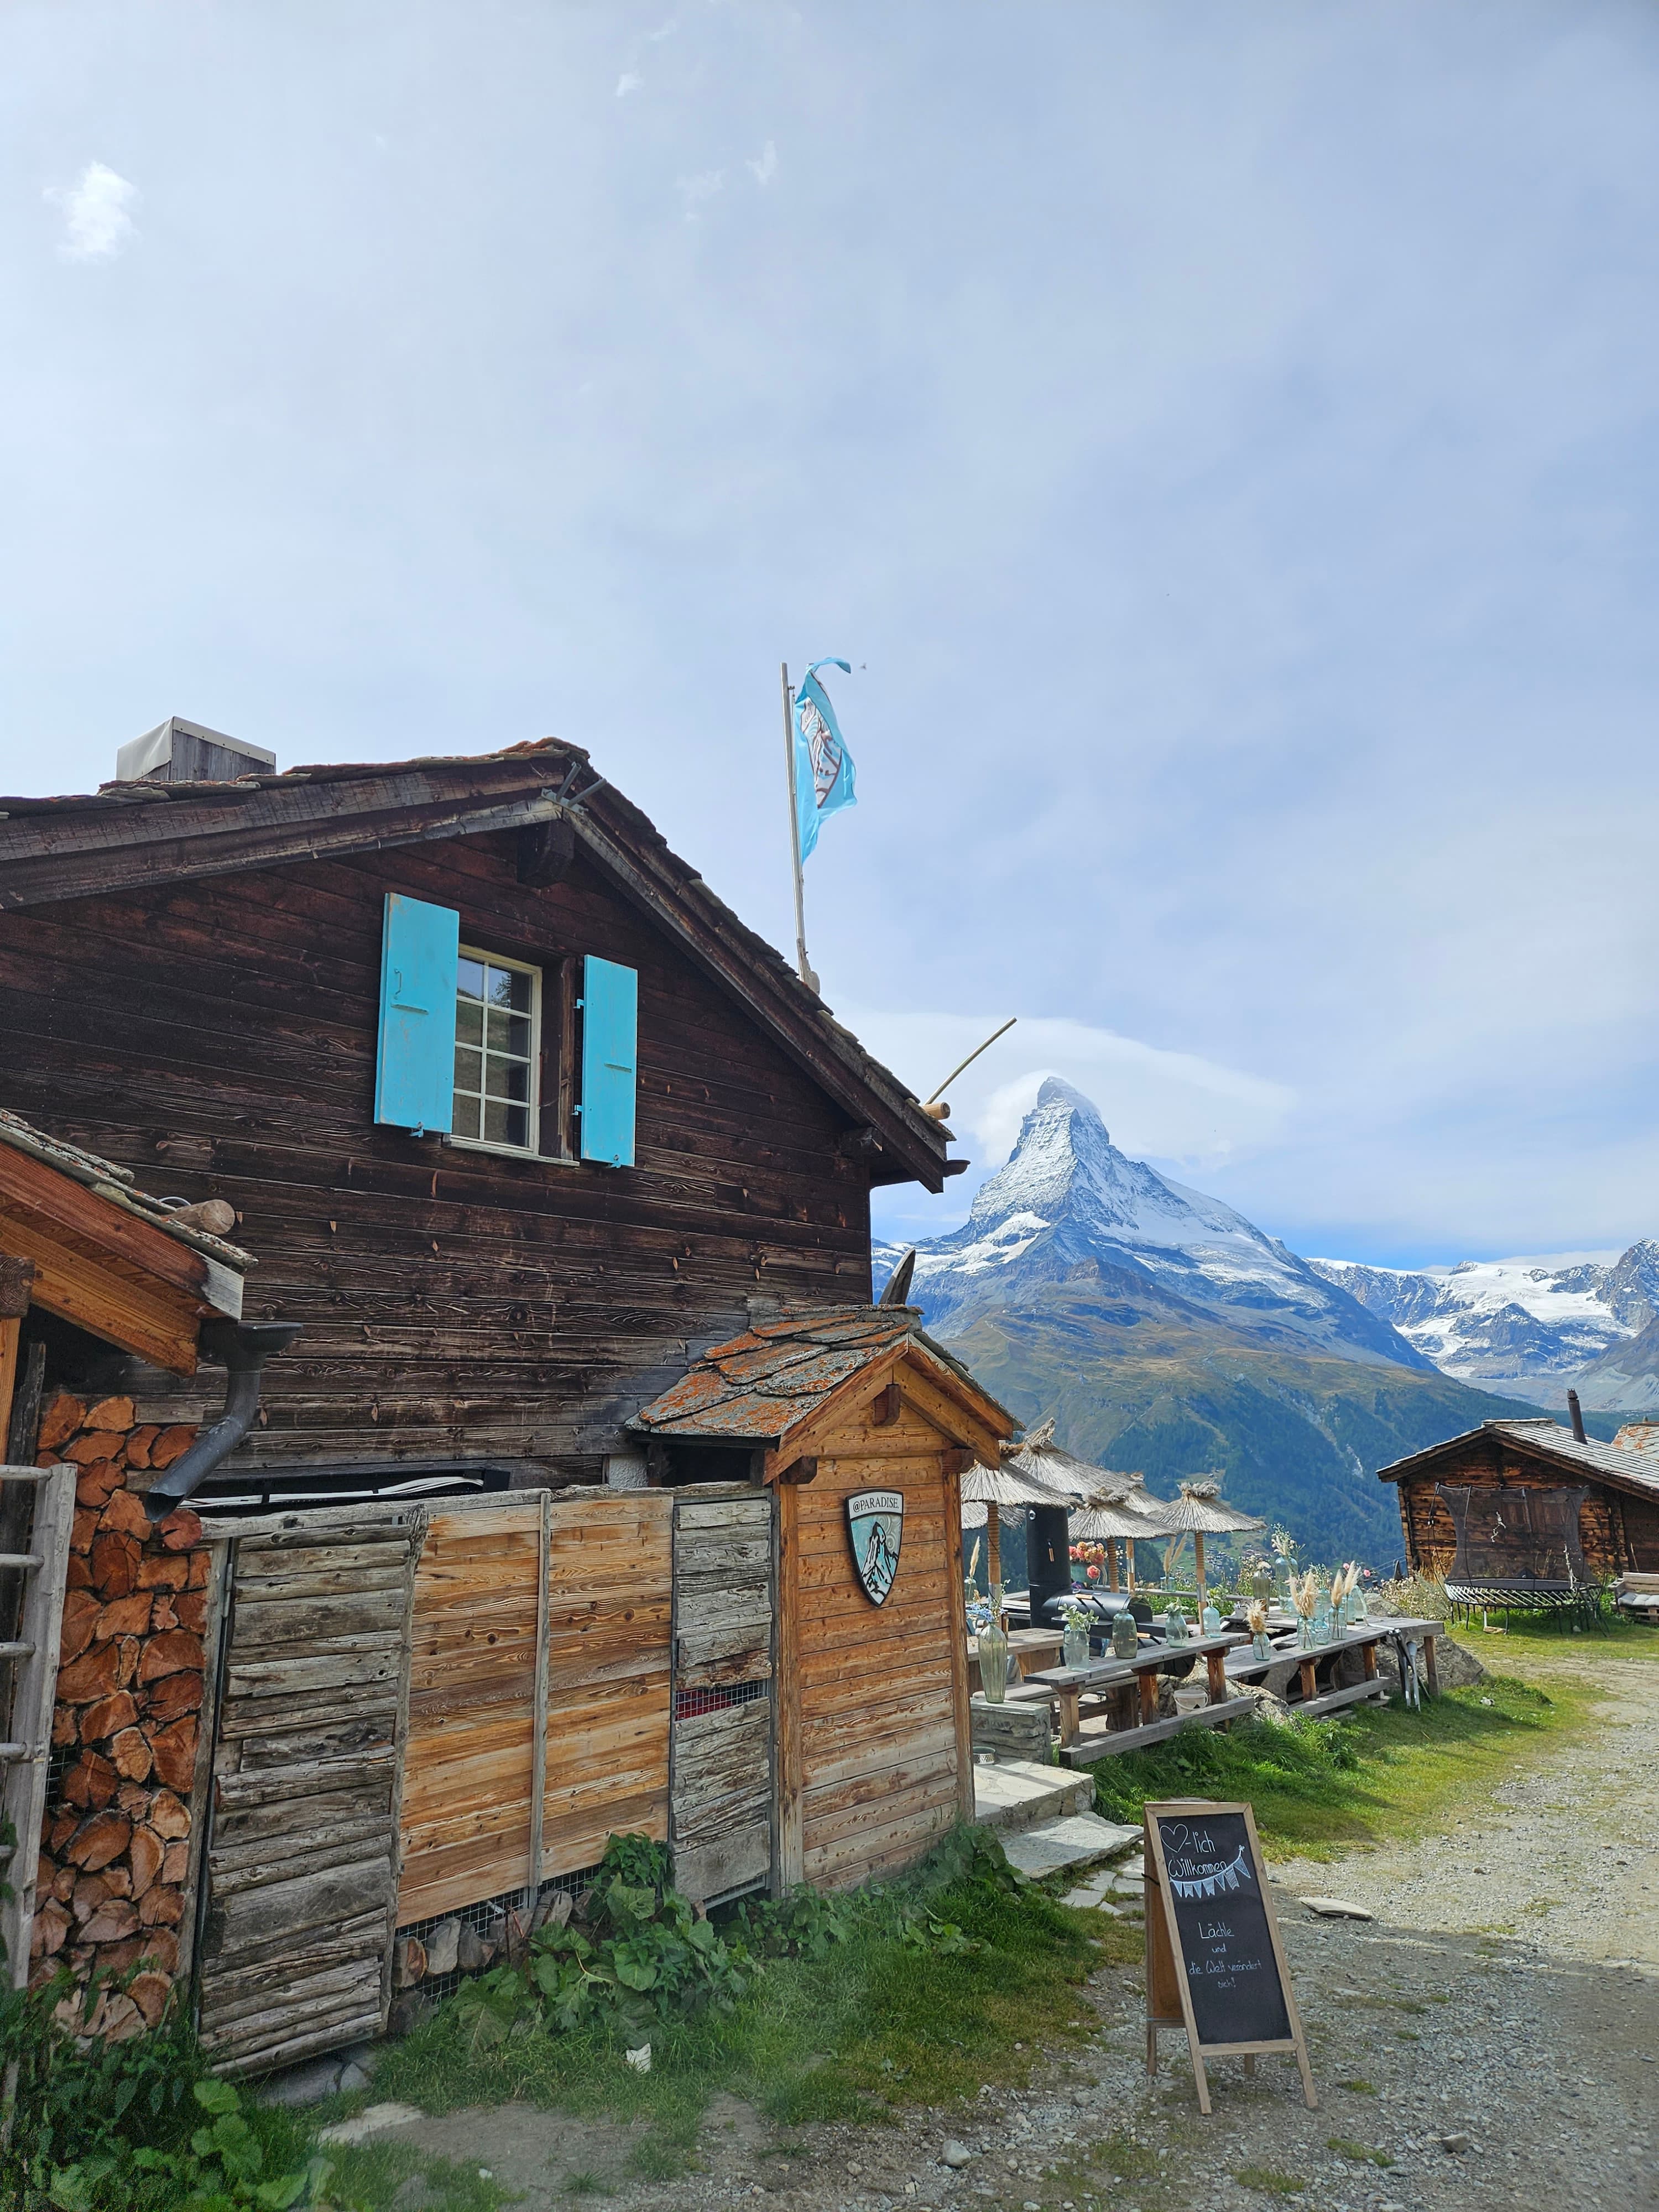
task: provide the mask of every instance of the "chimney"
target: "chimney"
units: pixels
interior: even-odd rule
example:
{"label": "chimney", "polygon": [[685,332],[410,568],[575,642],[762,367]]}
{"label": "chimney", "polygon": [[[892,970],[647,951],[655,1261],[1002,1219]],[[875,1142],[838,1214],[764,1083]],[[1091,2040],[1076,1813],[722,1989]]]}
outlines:
{"label": "chimney", "polygon": [[1582,1443],[1589,1441],[1584,1426],[1579,1398],[1576,1389],[1570,1388],[1566,1393],[1567,1403],[1572,1433],[1575,1440]]}
{"label": "chimney", "polygon": [[251,774],[275,772],[276,754],[174,715],[140,738],[121,747],[118,751],[115,781],[164,782],[230,781]]}

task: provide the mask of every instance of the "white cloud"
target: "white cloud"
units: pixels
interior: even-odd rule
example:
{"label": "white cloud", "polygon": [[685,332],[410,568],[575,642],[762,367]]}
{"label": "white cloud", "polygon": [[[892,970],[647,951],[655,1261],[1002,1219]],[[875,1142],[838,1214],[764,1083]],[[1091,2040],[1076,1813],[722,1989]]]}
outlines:
{"label": "white cloud", "polygon": [[641,88],[643,80],[639,75],[625,70],[619,77],[616,88],[616,98],[621,99]]}
{"label": "white cloud", "polygon": [[677,179],[677,187],[682,197],[684,216],[687,221],[696,221],[697,209],[717,195],[723,189],[724,173],[723,170],[710,170]]}
{"label": "white cloud", "polygon": [[[1165,1049],[1084,1023],[1063,1018],[1023,1019],[949,1089],[952,1127],[975,1140],[975,1168],[989,1170],[1007,1156],[1045,1075],[1060,1074],[1097,1103],[1115,1143],[1124,1151],[1191,1172],[1206,1172],[1270,1146],[1283,1134],[1296,1097],[1287,1087],[1194,1054]],[[861,1010],[837,1013],[871,1050],[925,1096],[951,1067],[999,1025],[997,1017],[872,1012]]]}
{"label": "white cloud", "polygon": [[769,139],[760,156],[746,161],[745,166],[752,173],[759,185],[766,186],[776,173],[778,159],[775,143]]}
{"label": "white cloud", "polygon": [[49,188],[44,197],[63,210],[66,235],[58,250],[67,258],[87,260],[114,258],[137,233],[127,208],[138,198],[137,187],[100,161],[90,161],[74,186]]}

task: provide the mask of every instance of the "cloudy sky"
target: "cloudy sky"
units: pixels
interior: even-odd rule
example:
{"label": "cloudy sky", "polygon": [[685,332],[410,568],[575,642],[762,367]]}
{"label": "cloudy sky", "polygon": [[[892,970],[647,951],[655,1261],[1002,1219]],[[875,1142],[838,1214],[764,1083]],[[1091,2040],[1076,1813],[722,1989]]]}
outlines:
{"label": "cloudy sky", "polygon": [[[176,711],[302,762],[483,750],[550,732],[582,743],[750,921],[791,940],[777,664],[842,653],[856,672],[833,680],[861,793],[809,864],[809,937],[828,1000],[925,1093],[998,1020],[1021,1019],[951,1102],[967,1151],[994,1164],[1047,1068],[1090,1091],[1120,1142],[1227,1199],[1299,1249],[1398,1261],[1620,1245],[1659,1230],[1659,628],[1653,611],[1659,459],[1659,12],[1615,0],[978,4],[970,0],[617,3],[10,4],[1,16],[0,788],[80,789],[112,773],[116,745]],[[959,1219],[973,1176],[933,1201],[893,1194],[884,1225],[923,1234]]]}

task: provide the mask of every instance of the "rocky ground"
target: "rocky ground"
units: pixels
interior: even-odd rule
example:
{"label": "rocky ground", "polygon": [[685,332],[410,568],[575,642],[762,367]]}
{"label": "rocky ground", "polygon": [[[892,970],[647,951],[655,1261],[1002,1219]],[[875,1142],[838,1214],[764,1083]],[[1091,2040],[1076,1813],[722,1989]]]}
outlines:
{"label": "rocky ground", "polygon": [[[1273,1869],[1294,1986],[1308,2031],[1320,2108],[1308,2111],[1290,2062],[1264,2058],[1252,2080],[1235,2063],[1212,2069],[1213,2117],[1199,2117],[1183,2041],[1166,2035],[1159,2076],[1146,2076],[1139,1976],[1133,1970],[1104,1969],[1079,1998],[1100,2027],[1076,2054],[1040,2059],[1026,2092],[985,2091],[973,2112],[914,2113],[890,2128],[820,2128],[781,2136],[736,2100],[717,2100],[703,2130],[697,2172],[672,2185],[629,2179],[628,2131],[519,2107],[425,2118],[398,2130],[401,2141],[487,2168],[538,2212],[599,2188],[620,2212],[700,2212],[758,2195],[793,2211],[1149,2212],[1193,2203],[1257,2206],[1297,2199],[1338,2212],[1401,2212],[1567,2201],[1607,2212],[1659,2203],[1659,1665],[1607,1658],[1603,1646],[1551,1662],[1600,1686],[1601,1723],[1498,1790],[1497,1808],[1477,1808],[1419,1843],[1320,1865]],[[1313,1893],[1340,1896],[1373,1912],[1370,1922],[1318,1918],[1297,1901]]]}

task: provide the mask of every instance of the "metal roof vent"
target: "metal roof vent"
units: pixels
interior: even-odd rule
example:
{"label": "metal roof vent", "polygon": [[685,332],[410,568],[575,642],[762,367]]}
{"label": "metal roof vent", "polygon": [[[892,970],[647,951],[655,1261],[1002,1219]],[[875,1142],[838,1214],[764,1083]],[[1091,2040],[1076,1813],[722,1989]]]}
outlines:
{"label": "metal roof vent", "polygon": [[146,781],[173,783],[234,781],[247,775],[276,770],[276,754],[174,715],[140,738],[118,748],[115,781]]}

